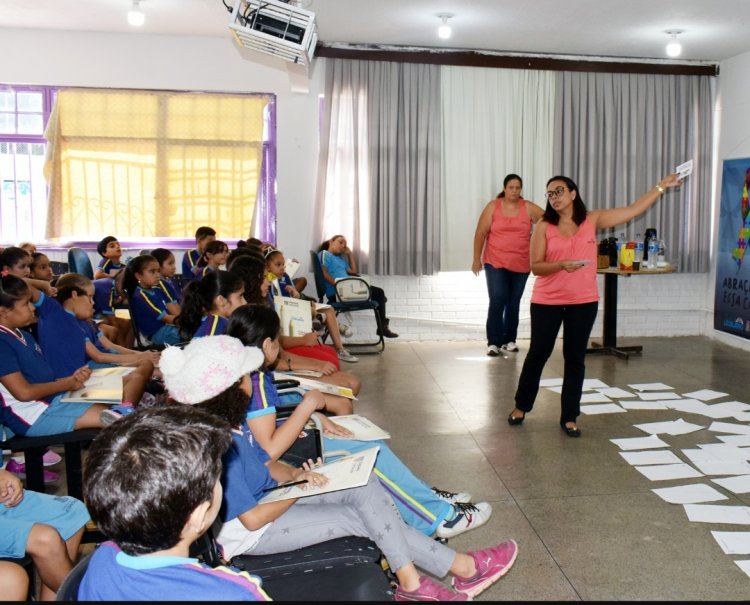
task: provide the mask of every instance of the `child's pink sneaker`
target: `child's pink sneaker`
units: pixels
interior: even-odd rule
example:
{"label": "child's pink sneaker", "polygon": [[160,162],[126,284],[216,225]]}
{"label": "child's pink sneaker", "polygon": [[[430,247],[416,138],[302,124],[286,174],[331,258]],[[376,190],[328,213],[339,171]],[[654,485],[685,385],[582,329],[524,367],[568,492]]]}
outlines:
{"label": "child's pink sneaker", "polygon": [[454,577],[452,583],[455,590],[472,598],[482,592],[510,570],[517,556],[518,547],[515,541],[511,539],[490,548],[474,552],[466,553],[474,558],[477,572],[473,578],[462,578]]}
{"label": "child's pink sneaker", "polygon": [[442,584],[431,578],[424,576],[420,578],[420,585],[417,590],[410,592],[404,590],[399,586],[396,591],[394,601],[466,601],[471,599],[465,594],[455,592]]}
{"label": "child's pink sneaker", "polygon": [[[5,470],[22,478],[26,478],[26,467],[25,463],[20,463],[13,459],[12,459],[6,464]],[[43,474],[44,482],[47,483],[59,480],[60,476],[56,473],[44,469]]]}
{"label": "child's pink sneaker", "polygon": [[51,449],[47,449],[47,450],[43,456],[43,464],[46,468],[46,466],[52,466],[61,462],[62,461],[62,457]]}

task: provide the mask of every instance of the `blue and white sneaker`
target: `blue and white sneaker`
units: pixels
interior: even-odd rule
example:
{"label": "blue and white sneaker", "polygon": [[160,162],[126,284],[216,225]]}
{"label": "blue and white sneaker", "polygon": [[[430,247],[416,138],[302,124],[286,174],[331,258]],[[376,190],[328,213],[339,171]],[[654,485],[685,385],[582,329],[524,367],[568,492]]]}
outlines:
{"label": "blue and white sneaker", "polygon": [[104,410],[100,414],[100,420],[103,426],[109,426],[114,422],[135,411],[134,407],[130,405],[117,405]]}
{"label": "blue and white sneaker", "polygon": [[490,504],[486,502],[481,502],[477,503],[453,503],[454,513],[452,517],[448,518],[436,529],[436,537],[447,539],[458,535],[481,526],[487,522],[491,516],[492,512],[492,508]]}

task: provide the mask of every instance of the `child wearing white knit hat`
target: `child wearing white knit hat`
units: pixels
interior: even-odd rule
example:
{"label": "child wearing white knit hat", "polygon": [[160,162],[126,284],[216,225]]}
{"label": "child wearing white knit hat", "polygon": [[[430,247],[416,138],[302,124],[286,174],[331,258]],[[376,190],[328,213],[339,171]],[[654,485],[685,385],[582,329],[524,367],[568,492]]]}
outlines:
{"label": "child wearing white knit hat", "polygon": [[[264,460],[249,441],[252,437],[245,423],[246,409],[253,389],[248,373],[261,365],[264,357],[258,348],[248,347],[228,336],[210,336],[191,341],[183,350],[169,348],[162,353],[160,365],[169,394],[179,402],[192,404],[227,421],[232,428],[232,445],[223,457],[221,527],[216,538],[227,561],[239,554],[268,554],[286,552],[340,537],[354,535],[370,537],[383,552],[400,583],[394,600],[471,600],[508,572],[516,559],[517,546],[514,540],[505,540],[493,547],[474,552],[459,553],[405,524],[395,511],[389,497],[373,476],[365,486],[293,499],[260,503],[266,492],[281,483],[298,480],[307,482],[306,487],[312,490],[328,481],[325,475],[311,471],[308,463],[300,470],[278,461]],[[416,564],[438,578],[450,573],[454,576],[452,589],[426,575],[419,575]]]}

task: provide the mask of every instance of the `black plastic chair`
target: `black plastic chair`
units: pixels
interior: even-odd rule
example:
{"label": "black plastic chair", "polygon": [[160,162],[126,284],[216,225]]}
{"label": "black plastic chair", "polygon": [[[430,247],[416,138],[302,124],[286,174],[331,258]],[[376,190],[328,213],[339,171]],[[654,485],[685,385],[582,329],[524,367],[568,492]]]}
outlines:
{"label": "black plastic chair", "polygon": [[[317,252],[310,250],[311,263],[319,302],[330,304],[337,316],[341,313],[364,311],[373,313],[377,327],[376,332],[378,339],[370,342],[345,342],[346,348],[361,354],[377,354],[382,352],[386,346],[383,334],[383,328],[378,311],[378,303],[370,299],[359,301],[338,301],[330,302],[326,301],[325,283],[326,283],[321,262]],[[325,330],[322,338],[324,342],[328,336],[328,330]]]}
{"label": "black plastic chair", "polygon": [[70,272],[77,273],[84,275],[90,279],[94,280],[94,273],[91,261],[86,251],[79,247],[71,247],[68,251],[68,266]]}
{"label": "black plastic chair", "polygon": [[60,586],[56,594],[56,601],[69,602],[78,601],[78,591],[82,580],[87,570],[93,551],[79,561],[67,575]]}

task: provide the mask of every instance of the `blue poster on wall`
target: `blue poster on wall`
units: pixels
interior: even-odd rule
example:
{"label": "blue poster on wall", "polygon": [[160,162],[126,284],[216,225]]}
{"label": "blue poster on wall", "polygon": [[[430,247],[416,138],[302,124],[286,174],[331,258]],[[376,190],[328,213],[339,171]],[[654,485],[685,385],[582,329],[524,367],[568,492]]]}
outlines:
{"label": "blue poster on wall", "polygon": [[725,160],[723,168],[719,224],[717,270],[714,311],[714,329],[719,330],[750,339],[750,158],[745,159]]}

